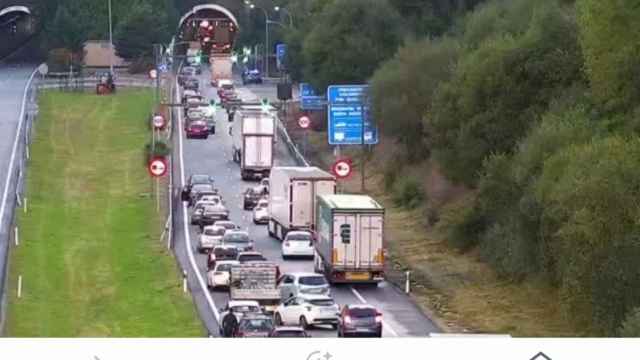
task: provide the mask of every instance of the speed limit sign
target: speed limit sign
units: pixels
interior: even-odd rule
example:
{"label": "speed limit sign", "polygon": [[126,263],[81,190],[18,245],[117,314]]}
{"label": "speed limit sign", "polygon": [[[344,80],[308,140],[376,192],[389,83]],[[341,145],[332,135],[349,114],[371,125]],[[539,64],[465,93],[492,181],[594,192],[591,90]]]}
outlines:
{"label": "speed limit sign", "polygon": [[334,163],[332,167],[332,171],[335,176],[340,179],[344,179],[349,177],[351,175],[352,171],[352,165],[351,160],[347,159],[340,159]]}
{"label": "speed limit sign", "polygon": [[158,158],[153,158],[149,163],[148,169],[150,174],[154,177],[163,177],[167,172],[168,168],[166,160],[164,158],[156,157]]}
{"label": "speed limit sign", "polygon": [[298,125],[303,129],[308,129],[311,123],[311,122],[310,118],[306,116],[301,116],[298,121]]}
{"label": "speed limit sign", "polygon": [[156,130],[160,130],[164,128],[165,126],[165,120],[163,116],[157,114],[153,116],[153,125]]}

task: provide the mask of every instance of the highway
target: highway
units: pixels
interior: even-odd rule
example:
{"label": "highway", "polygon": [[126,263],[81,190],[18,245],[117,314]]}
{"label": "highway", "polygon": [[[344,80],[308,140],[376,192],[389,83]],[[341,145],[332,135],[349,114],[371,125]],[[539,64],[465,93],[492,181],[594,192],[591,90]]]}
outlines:
{"label": "highway", "polygon": [[[247,230],[254,241],[257,249],[270,260],[278,262],[283,273],[300,271],[313,272],[312,261],[283,261],[280,253],[281,243],[269,237],[265,226],[253,225],[251,212],[242,210],[242,194],[246,188],[255,184],[241,180],[238,165],[231,160],[231,138],[228,134],[228,123],[225,110],[221,109],[216,114],[218,132],[207,140],[186,139],[183,130],[183,118],[180,111],[175,112],[178,121],[175,125],[176,130],[174,142],[174,188],[184,185],[184,179],[193,174],[209,174],[215,178],[216,186],[223,196],[230,211],[230,220]],[[383,337],[420,337],[439,331],[432,321],[403,293],[388,283],[382,283],[378,287],[366,286],[336,286],[332,288],[332,295],[339,304],[349,304],[368,303],[377,307],[383,314]],[[198,228],[188,225],[187,210],[181,206],[176,214],[174,243],[176,254],[182,263],[196,264],[200,277],[189,271],[189,285],[204,323],[213,336],[217,336],[217,315],[210,307],[222,308],[229,300],[226,292],[209,292],[202,288],[202,280],[206,281],[206,270],[205,255],[197,253]],[[275,99],[275,85],[266,85],[237,86],[238,93],[245,102],[265,97]],[[275,166],[296,166],[295,161],[282,139],[278,137],[275,154]],[[200,77],[201,93],[209,99],[217,98],[214,88],[209,86],[209,73],[206,69]],[[314,329],[310,332],[313,337],[336,337],[336,332],[327,327]],[[240,83],[236,78],[236,85]]]}
{"label": "highway", "polygon": [[[21,146],[14,147],[15,140],[18,129],[23,98],[24,89],[33,70],[32,66],[11,65],[0,63],[0,300],[3,299],[5,261],[7,257],[10,223],[13,216],[15,201],[16,178],[10,168],[15,169],[16,164],[22,159]],[[0,311],[0,325],[2,322],[2,315]]]}

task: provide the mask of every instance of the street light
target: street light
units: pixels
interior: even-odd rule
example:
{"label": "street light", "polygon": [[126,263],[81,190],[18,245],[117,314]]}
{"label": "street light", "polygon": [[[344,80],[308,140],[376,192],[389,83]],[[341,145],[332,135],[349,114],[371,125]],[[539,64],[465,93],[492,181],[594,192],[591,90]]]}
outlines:
{"label": "street light", "polygon": [[245,0],[245,4],[246,4],[252,9],[258,8],[263,11],[265,18],[265,61],[264,68],[265,76],[268,77],[269,75],[269,47],[270,49],[269,42],[269,23],[271,20],[269,19],[268,12],[263,8],[259,7],[247,0]]}
{"label": "street light", "polygon": [[289,23],[291,28],[293,28],[293,17],[289,11],[285,8],[283,8],[279,6],[275,6],[274,9],[274,11],[279,12],[282,10],[287,16],[289,19]]}
{"label": "street light", "polygon": [[109,56],[110,68],[110,72],[113,76],[114,69],[113,68],[113,57],[114,49],[113,44],[112,23],[112,15],[111,0],[108,0],[108,5],[109,25],[110,51]]}

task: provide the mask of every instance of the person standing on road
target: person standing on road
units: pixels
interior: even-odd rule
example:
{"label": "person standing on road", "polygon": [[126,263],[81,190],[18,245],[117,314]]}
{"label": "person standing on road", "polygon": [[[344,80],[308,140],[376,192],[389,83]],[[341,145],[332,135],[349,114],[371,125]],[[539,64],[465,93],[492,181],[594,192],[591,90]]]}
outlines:
{"label": "person standing on road", "polygon": [[233,308],[230,307],[228,312],[224,317],[222,322],[223,332],[224,337],[233,337],[235,333],[238,326],[238,322],[236,317],[233,311]]}

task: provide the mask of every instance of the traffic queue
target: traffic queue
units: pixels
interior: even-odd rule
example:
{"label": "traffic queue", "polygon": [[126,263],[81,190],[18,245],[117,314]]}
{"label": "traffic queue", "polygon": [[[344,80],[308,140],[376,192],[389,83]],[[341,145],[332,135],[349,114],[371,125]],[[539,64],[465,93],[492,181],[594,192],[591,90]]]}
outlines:
{"label": "traffic queue", "polygon": [[[191,174],[182,192],[182,201],[189,205],[189,223],[198,231],[197,251],[206,258],[207,269],[206,280],[209,291],[228,292],[228,302],[220,311],[220,335],[227,337],[309,337],[308,330],[315,327],[337,332],[339,337],[354,336],[382,337],[382,312],[369,304],[337,304],[332,295],[332,284],[377,283],[384,279],[383,267],[384,261],[383,232],[384,209],[369,196],[336,194],[336,180],[334,176],[316,167],[273,167],[276,116],[272,112],[253,106],[240,106],[232,137],[232,159],[239,164],[242,180],[258,180],[259,184],[249,186],[242,195],[242,204],[233,204],[251,213],[254,225],[265,225],[265,233],[281,244],[281,259],[302,258],[313,259],[313,268],[308,272],[282,272],[278,262],[262,255],[255,238],[230,218],[230,211],[212,176],[205,174]],[[179,79],[182,86],[186,138],[205,138],[216,133],[215,110],[198,91],[197,71],[186,67],[181,70]],[[239,101],[231,80],[218,80],[218,95],[222,101]],[[228,121],[235,121],[232,115],[228,114]]]}

